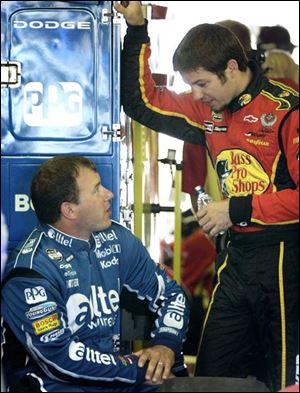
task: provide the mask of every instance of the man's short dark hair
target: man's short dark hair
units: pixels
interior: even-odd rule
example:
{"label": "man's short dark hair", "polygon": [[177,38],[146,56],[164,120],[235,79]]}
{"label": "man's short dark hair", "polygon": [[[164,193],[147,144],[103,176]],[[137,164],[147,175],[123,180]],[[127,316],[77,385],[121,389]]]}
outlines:
{"label": "man's short dark hair", "polygon": [[94,162],[84,157],[68,155],[69,156],[56,156],[44,162],[39,168],[32,181],[31,188],[31,197],[35,212],[40,222],[49,224],[53,224],[59,220],[61,213],[60,209],[63,202],[79,203],[79,192],[76,181],[81,167],[89,168],[96,172],[97,170]]}
{"label": "man's short dark hair", "polygon": [[218,75],[220,79],[224,79],[224,73],[231,58],[236,60],[241,71],[246,71],[248,59],[242,46],[238,39],[229,29],[217,24],[201,24],[191,29],[184,37],[174,53],[173,60],[174,71],[185,72],[195,71],[201,68]]}

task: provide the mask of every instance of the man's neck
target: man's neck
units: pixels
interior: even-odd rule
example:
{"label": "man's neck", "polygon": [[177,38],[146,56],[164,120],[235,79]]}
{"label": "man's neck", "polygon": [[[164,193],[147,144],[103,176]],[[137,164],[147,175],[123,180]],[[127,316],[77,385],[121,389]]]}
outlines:
{"label": "man's neck", "polygon": [[83,230],[79,231],[74,224],[75,223],[64,223],[60,221],[59,221],[54,224],[52,224],[53,227],[59,231],[62,232],[67,235],[81,240],[88,241],[90,238],[91,233],[83,233]]}
{"label": "man's neck", "polygon": [[244,92],[252,80],[253,76],[253,73],[249,67],[248,66],[246,72],[242,72],[240,82],[237,87],[237,95],[235,96],[238,96]]}

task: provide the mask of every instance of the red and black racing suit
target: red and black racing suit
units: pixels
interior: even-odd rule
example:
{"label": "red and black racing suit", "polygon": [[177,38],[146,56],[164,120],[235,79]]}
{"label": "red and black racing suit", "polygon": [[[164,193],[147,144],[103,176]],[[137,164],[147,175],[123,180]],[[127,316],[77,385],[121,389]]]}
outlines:
{"label": "red and black racing suit", "polygon": [[148,63],[151,54],[146,24],[142,26],[129,26],[125,37],[122,61],[122,101],[125,112],[134,119],[155,130],[189,142],[206,145],[219,178],[223,194],[230,199],[230,218],[234,225],[230,229],[230,241],[228,246],[218,257],[216,263],[216,282],[204,324],[196,368],[196,375],[236,377],[243,377],[254,373],[274,391],[295,383],[296,359],[298,351],[298,298],[299,276],[298,217],[299,207],[298,192],[299,178],[298,155],[299,139],[298,96],[296,91],[280,83],[266,79],[253,64],[249,63],[254,78],[244,92],[233,100],[224,112],[215,112],[203,102],[194,100],[191,94],[177,94],[165,88],[155,86]]}

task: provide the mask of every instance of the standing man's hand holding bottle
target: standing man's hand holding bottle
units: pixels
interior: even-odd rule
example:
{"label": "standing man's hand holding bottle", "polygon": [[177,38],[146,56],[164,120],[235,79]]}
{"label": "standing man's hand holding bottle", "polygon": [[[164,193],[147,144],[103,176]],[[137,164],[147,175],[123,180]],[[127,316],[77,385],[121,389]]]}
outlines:
{"label": "standing man's hand holding bottle", "polygon": [[197,186],[195,189],[198,195],[197,202],[198,206],[197,217],[199,224],[207,235],[212,238],[219,234],[223,234],[225,230],[233,225],[230,219],[229,212],[229,199],[224,200],[219,202],[214,202],[212,198],[207,194],[201,186]]}

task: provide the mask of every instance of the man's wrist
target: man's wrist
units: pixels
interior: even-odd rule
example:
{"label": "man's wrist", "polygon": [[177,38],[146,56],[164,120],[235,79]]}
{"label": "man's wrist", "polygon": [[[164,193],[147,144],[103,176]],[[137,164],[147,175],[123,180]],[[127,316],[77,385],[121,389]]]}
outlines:
{"label": "man's wrist", "polygon": [[150,42],[150,39],[148,35],[148,22],[146,19],[144,24],[139,26],[135,26],[128,24],[126,25],[128,26],[127,30],[127,34],[125,37],[124,44],[128,44],[127,43],[128,40],[131,44],[135,44],[146,43]]}

